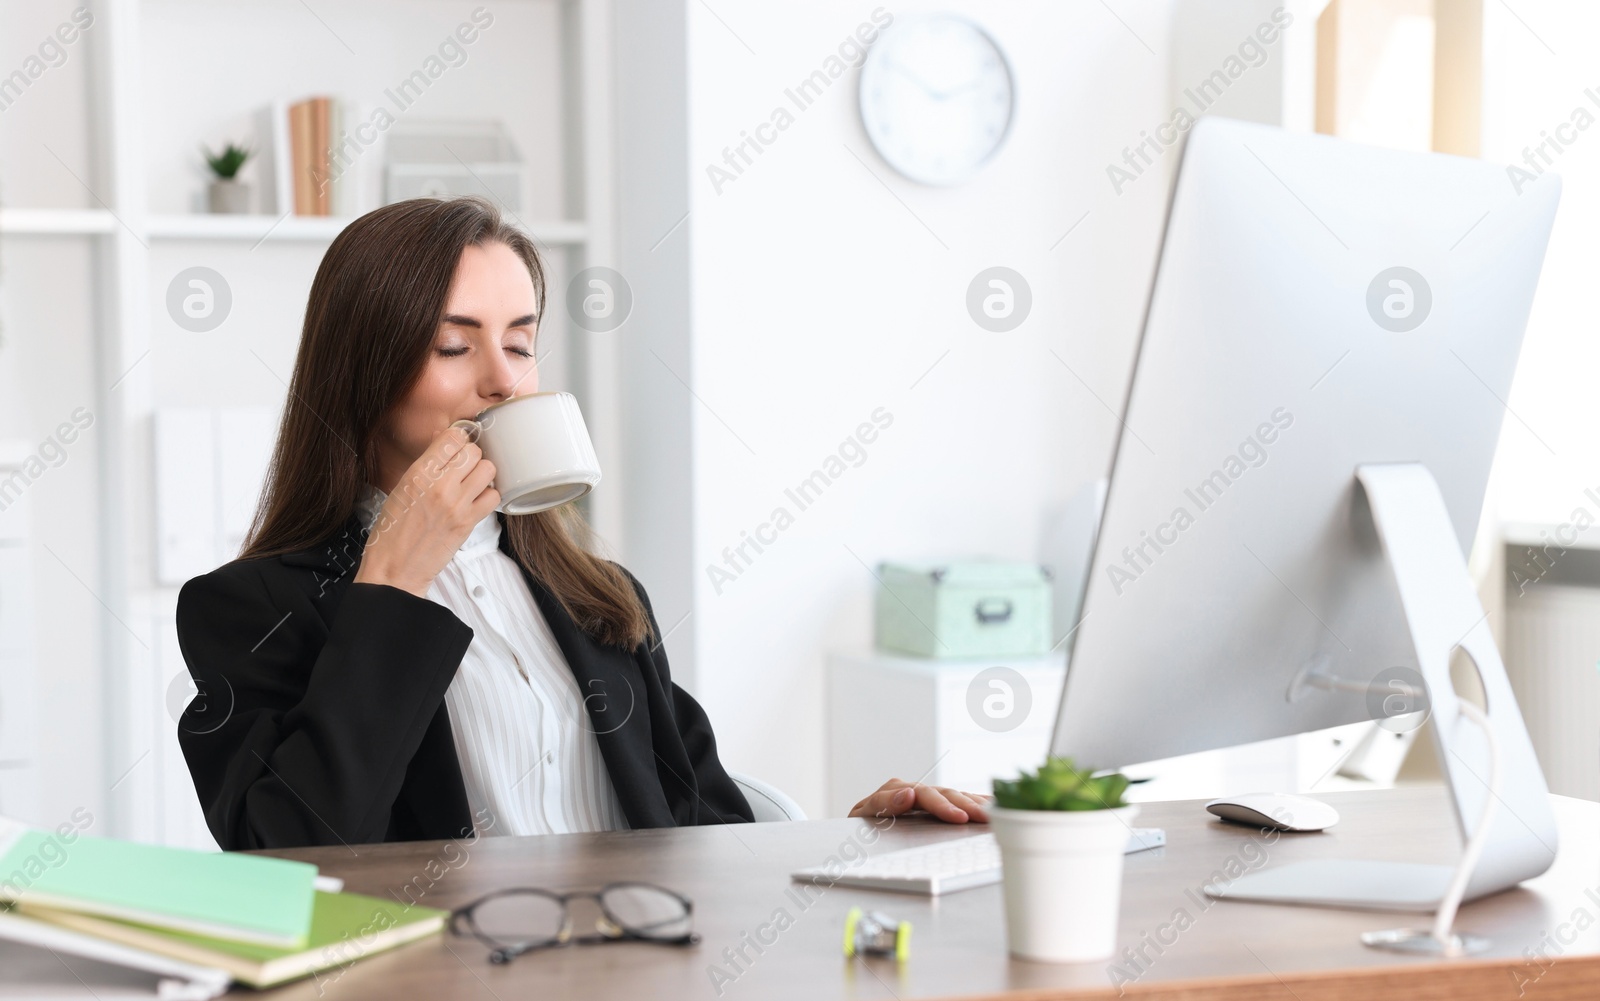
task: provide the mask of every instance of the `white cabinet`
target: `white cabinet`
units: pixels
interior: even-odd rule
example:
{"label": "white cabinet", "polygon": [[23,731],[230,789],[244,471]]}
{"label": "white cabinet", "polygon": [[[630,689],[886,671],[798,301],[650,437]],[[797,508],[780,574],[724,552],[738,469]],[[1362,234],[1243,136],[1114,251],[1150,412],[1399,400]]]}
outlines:
{"label": "white cabinet", "polygon": [[28,550],[24,541],[0,536],[0,660],[22,656],[30,649],[32,625],[31,568]]}
{"label": "white cabinet", "polygon": [[24,443],[0,443],[0,484],[7,485],[0,495],[0,814],[26,820],[36,820],[38,794],[34,718],[36,714],[33,653],[33,578],[29,542],[29,508],[28,483],[18,471],[29,452]]}
{"label": "white cabinet", "polygon": [[[828,657],[828,811],[842,817],[859,800],[891,777],[988,793],[994,779],[1037,767],[1047,755],[1066,673],[1064,652],[1043,657],[976,661],[921,659],[874,653]],[[1209,798],[1248,792],[1321,792],[1374,785],[1337,774],[1339,765],[1373,726],[1365,722],[1299,735],[1126,766],[1124,772],[1142,781],[1128,793],[1133,801]]]}
{"label": "white cabinet", "polygon": [[987,792],[994,777],[1014,775],[1020,767],[1036,767],[1046,754],[1065,675],[1065,655],[1059,652],[1044,657],[985,660],[932,660],[880,654],[830,656],[828,663],[829,758],[828,808],[830,815],[842,816],[858,801],[890,777]]}
{"label": "white cabinet", "polygon": [[1600,554],[1588,549],[1561,553],[1552,573],[1524,587],[1531,574],[1507,583],[1505,660],[1509,677],[1552,793],[1584,799],[1600,799],[1600,671],[1595,659],[1600,651]]}
{"label": "white cabinet", "polygon": [[243,545],[269,464],[278,415],[266,408],[166,408],[156,411],[154,422],[157,505],[157,577],[163,585],[178,586],[235,558]]}
{"label": "white cabinet", "polygon": [[[26,547],[18,542],[0,539],[0,769],[32,758],[34,702],[31,647],[31,567]],[[6,812],[0,803],[0,813]]]}
{"label": "white cabinet", "polygon": [[219,849],[208,828],[179,739],[179,727],[206,729],[212,725],[181,716],[191,697],[192,684],[177,641],[175,595],[166,597],[151,611],[152,659],[163,694],[159,708],[153,706],[150,715],[152,731],[147,738],[153,752],[147,764],[154,779],[154,793],[149,803],[138,805],[136,815],[148,840],[171,846],[210,851]]}

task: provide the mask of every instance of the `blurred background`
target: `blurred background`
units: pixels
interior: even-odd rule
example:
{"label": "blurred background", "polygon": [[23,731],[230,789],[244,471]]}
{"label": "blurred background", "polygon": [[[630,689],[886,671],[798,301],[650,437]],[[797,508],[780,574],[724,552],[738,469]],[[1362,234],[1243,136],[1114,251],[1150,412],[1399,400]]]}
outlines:
{"label": "blurred background", "polygon": [[[1600,234],[1600,8],[1577,0],[994,0],[892,5],[754,0],[233,0],[0,0],[0,812],[45,824],[87,807],[103,835],[210,846],[174,734],[193,694],[172,627],[178,586],[236,555],[252,515],[315,269],[329,242],[353,216],[406,196],[479,193],[497,202],[545,248],[552,292],[539,337],[541,387],[577,394],[606,472],[586,511],[605,544],[649,589],[676,679],[707,707],[727,766],[775,782],[815,816],[838,815],[894,770],[971,787],[1044,753],[1096,494],[1113,450],[1182,132],[1200,114],[1219,114],[1404,149],[1442,151],[1564,176],[1565,192],[1528,333],[1472,564],[1554,791],[1600,799],[1600,547],[1586,527],[1600,515],[1600,401],[1592,292]],[[944,663],[879,649],[880,564],[944,565],[980,556],[1055,570],[1047,652]],[[1416,730],[1360,725],[1166,763],[1144,796],[1405,781],[1429,770]],[[972,707],[980,670],[1009,665],[1016,712],[1000,724]]]}

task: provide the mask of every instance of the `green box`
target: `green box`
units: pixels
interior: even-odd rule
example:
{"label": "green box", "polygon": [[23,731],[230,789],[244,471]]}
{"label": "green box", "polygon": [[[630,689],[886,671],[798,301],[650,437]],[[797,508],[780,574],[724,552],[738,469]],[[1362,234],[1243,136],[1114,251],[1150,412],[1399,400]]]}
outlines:
{"label": "green box", "polygon": [[879,586],[875,603],[875,644],[880,651],[935,658],[965,658],[1042,655],[1051,649],[1052,582],[1048,569],[1038,564],[995,560],[967,560],[934,565],[881,563],[878,567]]}

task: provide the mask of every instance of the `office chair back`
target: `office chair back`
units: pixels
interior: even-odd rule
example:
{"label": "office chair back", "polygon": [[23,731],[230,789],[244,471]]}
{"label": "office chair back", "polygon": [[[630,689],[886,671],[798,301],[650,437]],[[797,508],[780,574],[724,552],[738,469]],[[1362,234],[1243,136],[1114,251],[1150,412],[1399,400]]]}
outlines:
{"label": "office chair back", "polygon": [[745,774],[730,772],[730,776],[743,792],[752,809],[755,822],[802,821],[807,819],[806,814],[796,801],[775,786]]}

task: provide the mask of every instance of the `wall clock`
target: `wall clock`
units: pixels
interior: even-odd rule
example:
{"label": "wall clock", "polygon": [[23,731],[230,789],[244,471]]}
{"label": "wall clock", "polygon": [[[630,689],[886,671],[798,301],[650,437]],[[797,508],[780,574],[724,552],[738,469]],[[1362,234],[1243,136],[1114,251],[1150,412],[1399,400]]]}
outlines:
{"label": "wall clock", "polygon": [[1014,81],[1004,53],[985,31],[959,15],[941,13],[897,19],[872,47],[862,67],[859,84],[860,109],[866,133],[882,158],[901,174],[922,184],[945,186],[962,183],[996,152],[1007,134],[1014,110]]}

